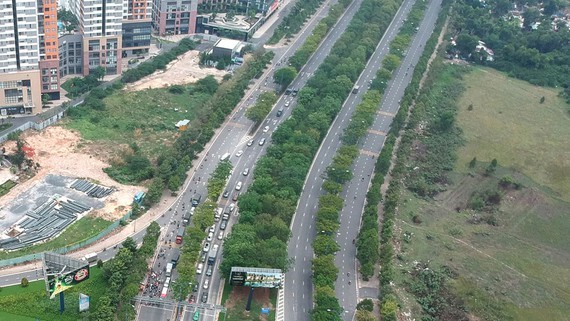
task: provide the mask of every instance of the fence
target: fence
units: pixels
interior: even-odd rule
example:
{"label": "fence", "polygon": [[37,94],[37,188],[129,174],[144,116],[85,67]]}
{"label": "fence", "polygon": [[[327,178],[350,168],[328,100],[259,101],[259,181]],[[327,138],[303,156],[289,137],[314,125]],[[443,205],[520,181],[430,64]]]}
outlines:
{"label": "fence", "polygon": [[[86,240],[84,240],[68,246],[56,249],[50,249],[50,251],[55,252],[61,254],[65,254],[76,250],[82,248],[86,246],[94,243],[98,241],[107,235],[115,229],[121,224],[121,221],[127,221],[131,216],[132,212],[130,211],[120,219],[114,222],[104,230],[92,237]],[[41,259],[41,253],[36,253],[8,259],[0,260],[0,268],[3,267],[29,263],[30,262]]]}

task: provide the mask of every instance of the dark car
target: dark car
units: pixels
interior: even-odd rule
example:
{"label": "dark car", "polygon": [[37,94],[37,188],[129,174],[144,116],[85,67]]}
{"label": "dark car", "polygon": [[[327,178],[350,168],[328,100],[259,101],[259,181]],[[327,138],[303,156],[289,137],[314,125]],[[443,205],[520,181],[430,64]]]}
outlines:
{"label": "dark car", "polygon": [[239,193],[234,193],[233,197],[232,198],[233,201],[237,201],[239,196]]}
{"label": "dark car", "polygon": [[227,226],[227,220],[222,220],[220,224],[220,230],[225,230]]}
{"label": "dark car", "polygon": [[208,294],[209,293],[205,292],[202,294],[201,301],[203,303],[207,303],[208,298]]}
{"label": "dark car", "polygon": [[223,194],[223,196],[222,194],[223,198],[228,198],[230,193],[227,189]]}

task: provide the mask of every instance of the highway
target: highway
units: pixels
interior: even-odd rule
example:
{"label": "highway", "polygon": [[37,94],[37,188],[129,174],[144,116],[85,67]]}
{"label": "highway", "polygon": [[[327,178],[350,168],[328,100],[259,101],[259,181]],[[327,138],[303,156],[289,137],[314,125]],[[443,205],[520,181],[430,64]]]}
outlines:
{"label": "highway", "polygon": [[[336,255],[335,263],[339,270],[339,277],[336,283],[336,295],[343,310],[343,320],[353,320],[356,306],[360,298],[360,292],[367,297],[377,298],[378,288],[359,288],[357,279],[356,250],[353,240],[357,238],[366,195],[377,156],[380,152],[393,117],[399,108],[399,102],[407,85],[411,79],[413,68],[421,55],[423,46],[433,31],[442,0],[433,0],[400,68],[394,74],[393,79],[388,86],[382,99],[381,106],[373,125],[360,145],[360,153],[353,167],[354,177],[345,187],[341,195],[345,203],[340,215],[340,226],[336,240],[341,249]],[[340,137],[351,120],[351,116],[355,108],[361,101],[365,90],[361,90],[356,94],[352,94],[347,98],[341,111],[333,123],[314,159],[305,183],[291,227],[293,234],[288,246],[289,256],[295,258],[294,267],[286,274],[285,289],[285,320],[309,320],[309,313],[312,308],[312,280],[311,261],[313,257],[312,242],[316,234],[314,223],[317,210],[319,197],[325,193],[322,189],[323,175],[341,145]],[[413,5],[413,0],[406,0],[401,6],[355,85],[366,88],[375,75],[384,56],[388,53],[390,41],[394,38]]]}

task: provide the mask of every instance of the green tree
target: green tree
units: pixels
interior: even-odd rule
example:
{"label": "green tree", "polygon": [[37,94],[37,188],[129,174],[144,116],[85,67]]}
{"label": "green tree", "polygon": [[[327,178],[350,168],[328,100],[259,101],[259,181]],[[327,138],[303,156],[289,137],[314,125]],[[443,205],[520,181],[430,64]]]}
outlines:
{"label": "green tree", "polygon": [[216,203],[209,201],[202,202],[196,209],[193,218],[193,224],[201,230],[204,230],[214,224],[214,210],[216,207]]}
{"label": "green tree", "polygon": [[269,113],[277,100],[277,96],[272,92],[263,92],[259,97],[255,105],[249,108],[246,112],[246,116],[251,120],[257,124],[261,123]]}
{"label": "green tree", "polygon": [[157,177],[152,180],[150,184],[147,192],[144,199],[144,203],[146,206],[150,206],[156,203],[160,200],[161,197],[165,187],[162,179],[158,177]]}
{"label": "green tree", "polygon": [[98,81],[102,81],[104,76],[105,76],[106,72],[105,68],[101,67],[103,66],[99,66],[94,69],[91,69],[90,71],[90,75],[93,75]]}
{"label": "green tree", "polygon": [[133,238],[129,237],[128,236],[125,240],[124,242],[123,240],[122,246],[130,251],[130,252],[135,253],[137,250],[137,245]]}
{"label": "green tree", "polygon": [[282,86],[282,88],[286,88],[297,76],[297,71],[295,68],[291,67],[284,67],[275,71],[273,78],[275,83],[276,83]]}
{"label": "green tree", "polygon": [[357,310],[356,313],[356,321],[377,321],[376,317],[375,316],[372,312],[365,310]]}
{"label": "green tree", "polygon": [[533,7],[529,8],[527,8],[523,13],[524,23],[523,21],[523,26],[528,29],[531,26],[536,22],[540,20],[541,15],[538,9]]}
{"label": "green tree", "polygon": [[44,94],[41,96],[42,100],[42,108],[46,108],[50,101],[50,96],[48,94]]}
{"label": "green tree", "polygon": [[461,52],[464,57],[466,57],[475,51],[476,47],[478,44],[478,38],[474,36],[464,33],[462,33],[457,37],[456,42],[456,48]]}
{"label": "green tree", "polygon": [[313,264],[312,268],[313,272],[313,282],[317,287],[322,286],[334,287],[334,283],[337,279],[338,269],[334,263],[334,255],[322,255],[324,256],[319,256],[313,259]]}
{"label": "green tree", "polygon": [[98,321],[115,321],[114,310],[116,310],[112,307],[111,303],[111,299],[107,296],[100,296],[96,311],[94,314],[95,319]]}
{"label": "green tree", "polygon": [[168,187],[171,192],[175,192],[179,190],[180,186],[182,183],[180,178],[181,177],[175,174],[171,176],[170,177],[168,181]]}
{"label": "green tree", "polygon": [[397,315],[398,305],[397,303],[393,298],[389,297],[384,300],[381,306],[381,311],[382,320],[385,321],[396,321],[397,319]]}
{"label": "green tree", "polygon": [[389,71],[393,71],[400,65],[401,61],[401,59],[397,56],[393,54],[390,54],[386,56],[383,61],[383,68],[384,68]]}
{"label": "green tree", "polygon": [[28,287],[29,283],[28,279],[24,277],[24,278],[21,279],[21,287]]}
{"label": "green tree", "polygon": [[21,170],[22,166],[26,160],[26,155],[24,149],[25,144],[24,141],[18,138],[16,141],[16,152],[11,156],[10,160]]}

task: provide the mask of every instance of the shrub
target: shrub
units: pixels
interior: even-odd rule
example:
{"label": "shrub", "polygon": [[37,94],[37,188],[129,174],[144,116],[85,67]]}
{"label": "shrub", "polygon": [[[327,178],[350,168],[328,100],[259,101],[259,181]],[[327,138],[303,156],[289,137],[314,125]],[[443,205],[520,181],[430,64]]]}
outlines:
{"label": "shrub", "polygon": [[28,287],[29,283],[28,279],[24,277],[24,278],[21,279],[21,286],[25,288],[26,287]]}

